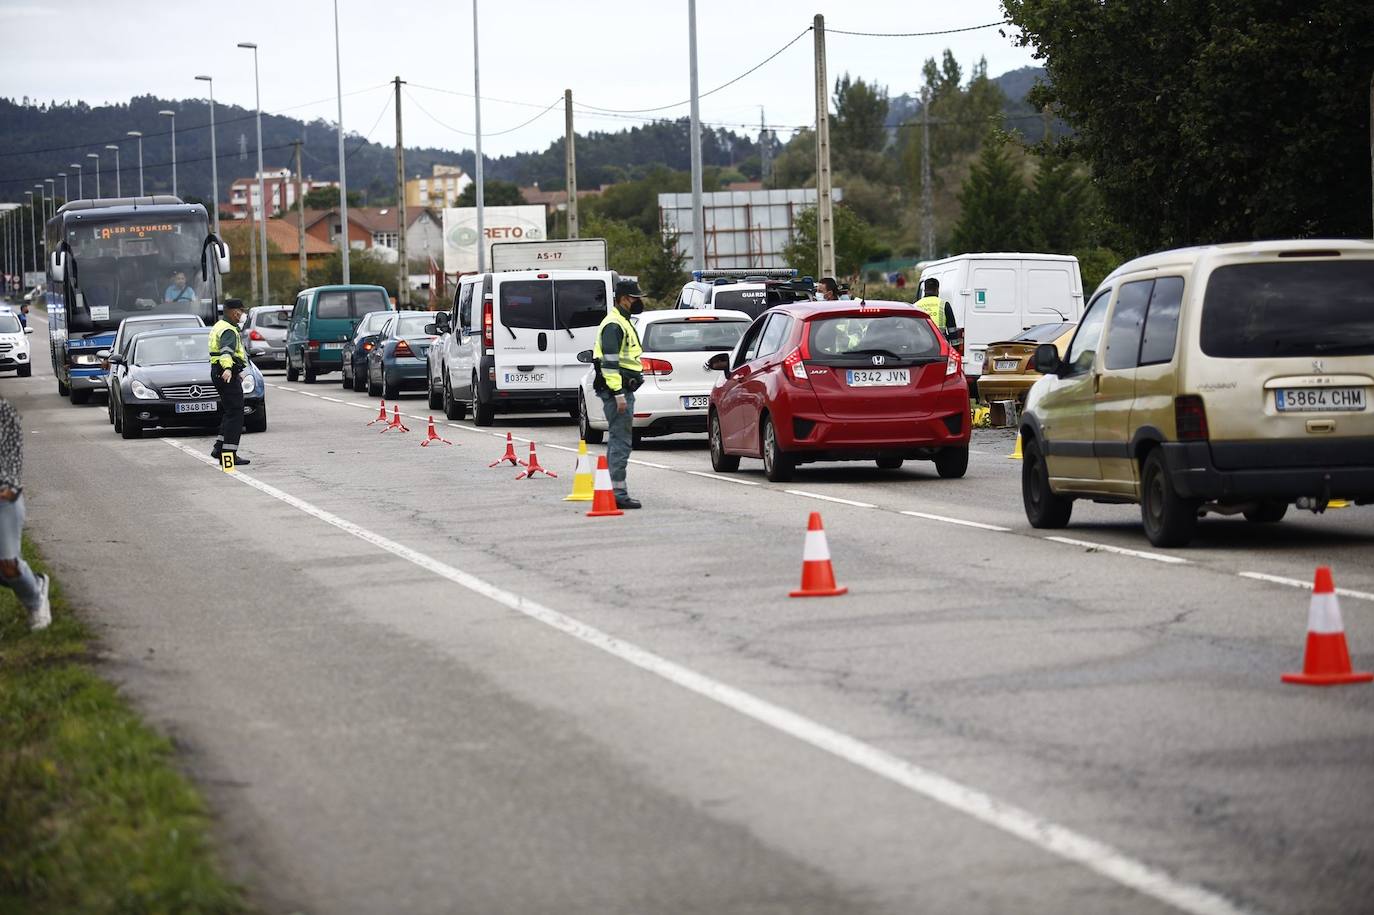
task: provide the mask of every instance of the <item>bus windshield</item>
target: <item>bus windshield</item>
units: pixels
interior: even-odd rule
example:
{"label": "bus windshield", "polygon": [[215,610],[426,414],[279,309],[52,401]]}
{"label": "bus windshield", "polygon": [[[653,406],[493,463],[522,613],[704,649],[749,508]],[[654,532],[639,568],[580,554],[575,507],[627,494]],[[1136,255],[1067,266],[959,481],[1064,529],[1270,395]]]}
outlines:
{"label": "bus windshield", "polygon": [[147,214],[107,220],[93,219],[67,223],[66,236],[76,267],[77,291],[88,312],[94,330],[113,329],[128,316],[164,313],[200,313],[211,305],[211,289],[200,271],[201,248],[208,232],[205,215],[168,215]]}

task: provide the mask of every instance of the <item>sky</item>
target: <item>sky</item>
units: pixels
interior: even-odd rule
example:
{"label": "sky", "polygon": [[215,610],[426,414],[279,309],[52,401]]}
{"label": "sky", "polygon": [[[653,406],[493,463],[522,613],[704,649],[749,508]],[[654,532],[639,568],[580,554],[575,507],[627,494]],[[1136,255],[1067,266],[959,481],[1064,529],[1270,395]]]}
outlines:
{"label": "sky", "polygon": [[[122,102],[146,93],[169,99],[205,96],[195,74],[213,75],[216,101],[254,106],[253,52],[236,48],[241,40],[258,43],[263,110],[301,118],[337,120],[332,0],[241,0],[232,4],[184,0],[0,0],[0,35],[11,36],[0,56],[0,95],[42,101]],[[576,131],[616,131],[654,118],[687,116],[690,90],[687,0],[479,0],[483,151],[489,156],[544,149],[563,132],[562,93],[571,88],[576,104],[622,112],[673,105],[651,115],[578,110]],[[997,0],[917,4],[900,0],[815,0],[806,6],[784,0],[697,0],[699,81],[702,94],[742,74],[808,28],[815,13],[826,15],[828,82],[846,72],[888,86],[892,95],[918,90],[922,61],[951,48],[966,72],[983,56],[992,76],[1036,62],[997,27],[932,37],[860,37],[833,31],[923,32],[982,25],[1003,19]],[[394,141],[391,80],[397,74],[408,83],[403,102],[405,145],[461,149],[474,145],[472,2],[338,0],[345,129],[381,143]],[[760,69],[701,101],[702,122],[757,133],[761,108],[780,135],[814,120],[813,37],[809,32]],[[54,54],[55,35],[66,45]]]}

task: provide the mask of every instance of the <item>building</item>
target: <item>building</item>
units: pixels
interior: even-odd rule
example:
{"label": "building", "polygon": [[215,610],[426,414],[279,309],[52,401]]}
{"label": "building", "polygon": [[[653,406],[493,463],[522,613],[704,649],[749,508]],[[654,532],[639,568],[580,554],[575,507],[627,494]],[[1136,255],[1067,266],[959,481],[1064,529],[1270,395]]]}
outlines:
{"label": "building", "polygon": [[[374,248],[398,249],[400,228],[399,209],[395,207],[350,207],[348,212],[349,220],[349,246],[355,250],[366,250]],[[443,252],[442,225],[436,212],[423,209],[408,209],[407,216],[409,224],[406,233],[408,258],[424,258],[427,252],[438,258]],[[306,235],[334,248],[342,231],[339,211],[335,209],[323,210],[305,210]],[[281,223],[295,227],[299,219],[298,213],[293,210],[284,214]]]}
{"label": "building", "polygon": [[[269,216],[289,210],[296,205],[295,181],[291,171],[285,168],[262,172],[263,183],[270,209]],[[236,178],[230,186],[228,205],[221,208],[222,212],[231,212],[234,219],[247,219],[250,200],[257,219],[262,217],[258,177],[256,173],[253,177]],[[301,191],[302,195],[321,188],[338,188],[338,181],[322,181],[307,177],[301,179]]]}
{"label": "building", "polygon": [[457,207],[457,198],[474,182],[460,167],[436,164],[432,168],[432,175],[427,178],[419,175],[405,182],[406,205],[410,209],[436,208]]}
{"label": "building", "polygon": [[[566,189],[552,190],[542,190],[537,183],[531,186],[518,188],[526,204],[544,206],[548,216],[566,211],[568,196]],[[577,194],[579,201],[592,196],[599,196],[602,192],[602,188],[580,189]]]}

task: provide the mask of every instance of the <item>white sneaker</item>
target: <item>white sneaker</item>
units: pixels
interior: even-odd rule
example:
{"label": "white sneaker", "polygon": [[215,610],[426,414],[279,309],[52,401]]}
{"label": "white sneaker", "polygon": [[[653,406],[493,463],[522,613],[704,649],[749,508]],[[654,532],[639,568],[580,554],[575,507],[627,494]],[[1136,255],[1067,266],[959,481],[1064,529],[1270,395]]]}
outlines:
{"label": "white sneaker", "polygon": [[39,630],[46,629],[52,622],[51,610],[49,596],[49,589],[50,581],[47,575],[40,574],[36,576],[39,590],[40,603],[37,609],[30,612],[30,625],[32,630]]}

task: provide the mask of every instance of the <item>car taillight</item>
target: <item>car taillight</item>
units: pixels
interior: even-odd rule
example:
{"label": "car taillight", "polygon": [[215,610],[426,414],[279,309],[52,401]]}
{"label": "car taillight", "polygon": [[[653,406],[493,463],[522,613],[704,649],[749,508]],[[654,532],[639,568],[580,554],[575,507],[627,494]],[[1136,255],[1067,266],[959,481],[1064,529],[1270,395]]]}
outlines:
{"label": "car taillight", "polygon": [[362,343],[362,349],[366,352],[370,351],[374,347],[374,343],[370,341]]}
{"label": "car taillight", "polygon": [[645,357],[641,359],[643,375],[670,375],[673,371],[673,367],[671,363],[665,360]]}
{"label": "car taillight", "polygon": [[255,341],[264,341],[265,339],[258,330],[254,329],[249,332],[249,339]]}
{"label": "car taillight", "polygon": [[783,363],[785,375],[795,383],[809,384],[806,365],[804,361],[806,356],[804,343],[806,338],[803,338],[803,345],[795,349],[784,358]]}
{"label": "car taillight", "polygon": [[394,351],[394,355],[399,356],[413,356],[414,354],[408,342],[403,339],[398,342]]}
{"label": "car taillight", "polygon": [[483,345],[486,347],[494,347],[494,326],[493,303],[490,297],[486,296],[483,302],[482,332],[483,336]]}
{"label": "car taillight", "polygon": [[951,351],[947,357],[946,372],[946,376],[956,375],[961,369],[961,359],[958,353]]}
{"label": "car taillight", "polygon": [[1194,395],[1175,397],[1175,414],[1177,434],[1180,441],[1204,441],[1208,439],[1209,434],[1204,404],[1201,397]]}
{"label": "car taillight", "polygon": [[311,350],[318,350],[320,347],[320,341],[314,340],[308,340],[307,343],[307,348]]}

